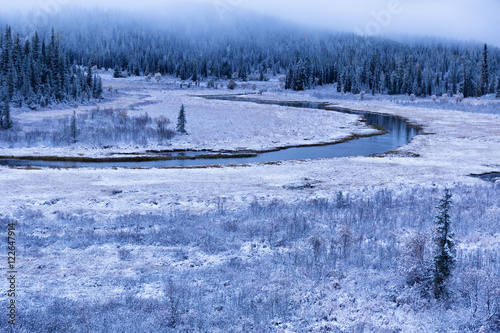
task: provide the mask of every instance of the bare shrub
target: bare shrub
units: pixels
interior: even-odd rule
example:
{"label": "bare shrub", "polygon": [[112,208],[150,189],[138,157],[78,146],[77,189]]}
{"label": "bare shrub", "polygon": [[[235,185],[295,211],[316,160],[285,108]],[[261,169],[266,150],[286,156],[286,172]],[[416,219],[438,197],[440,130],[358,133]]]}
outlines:
{"label": "bare shrub", "polygon": [[170,139],[174,137],[175,135],[175,131],[172,131],[174,130],[168,128],[167,125],[171,123],[169,119],[163,116],[161,116],[155,119],[157,126],[157,130],[158,136],[160,140]]}
{"label": "bare shrub", "polygon": [[228,89],[233,90],[237,87],[237,86],[236,82],[234,80],[230,80],[230,81],[227,86]]}
{"label": "bare shrub", "polygon": [[402,251],[399,257],[398,264],[400,271],[405,276],[405,283],[411,286],[425,282],[429,282],[432,276],[430,271],[428,247],[427,241],[430,237],[422,232],[409,235],[404,243]]}
{"label": "bare shrub", "polygon": [[[103,109],[97,108],[87,113],[79,113],[74,120],[78,125],[78,144],[82,145],[103,146],[112,146],[118,144],[146,144],[151,141],[171,139],[176,133],[167,127],[170,123],[167,119],[161,120],[162,126],[158,131],[158,124],[146,113],[133,117],[129,116],[125,110],[116,111],[112,108]],[[62,119],[45,119],[34,129],[24,129],[19,126],[6,133],[0,132],[0,146],[25,147],[50,146],[58,147],[70,145],[74,143],[70,116]]]}

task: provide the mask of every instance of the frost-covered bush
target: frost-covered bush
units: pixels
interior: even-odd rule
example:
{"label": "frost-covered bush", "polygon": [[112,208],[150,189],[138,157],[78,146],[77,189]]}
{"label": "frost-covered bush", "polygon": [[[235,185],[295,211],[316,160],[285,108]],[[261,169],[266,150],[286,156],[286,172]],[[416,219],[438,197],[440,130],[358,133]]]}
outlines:
{"label": "frost-covered bush", "polygon": [[171,123],[169,119],[163,116],[161,116],[157,118],[156,117],[155,121],[157,125],[157,130],[158,136],[160,140],[168,140],[174,137],[175,135],[175,131],[167,127],[170,123]]}
{"label": "frost-covered bush", "polygon": [[410,101],[413,101],[411,102],[415,101],[416,96],[414,96],[416,95],[412,93],[410,96]]}
{"label": "frost-covered bush", "polygon": [[447,95],[446,93],[442,95],[441,100],[443,102],[447,102],[448,100],[448,93]]}
{"label": "frost-covered bush", "polygon": [[365,91],[361,91],[360,94],[360,100],[364,100],[365,98],[365,93],[366,95]]}
{"label": "frost-covered bush", "polygon": [[228,89],[233,90],[237,87],[237,86],[236,82],[234,80],[230,80],[230,81],[227,86]]}
{"label": "frost-covered bush", "polygon": [[103,109],[98,108],[86,113],[78,113],[73,121],[71,117],[60,119],[44,119],[37,123],[33,124],[28,128],[23,128],[18,124],[8,131],[0,131],[0,147],[26,147],[49,146],[58,147],[71,145],[76,141],[79,145],[100,146],[112,146],[122,144],[136,144],[145,145],[151,142],[157,142],[171,139],[176,133],[166,126],[171,122],[167,119],[162,120],[162,127],[155,123],[147,113],[136,116],[129,116],[125,110]]}
{"label": "frost-covered bush", "polygon": [[[339,192],[329,198],[300,201],[289,204],[279,201],[255,202],[244,208],[233,210],[221,208],[222,199],[211,202],[214,212],[196,213],[167,209],[151,213],[139,212],[114,216],[92,213],[92,205],[105,204],[88,199],[85,211],[72,213],[27,214],[24,208],[6,218],[0,215],[0,222],[16,219],[21,230],[18,240],[21,258],[30,264],[23,267],[23,311],[18,323],[20,331],[52,332],[57,331],[102,331],[271,332],[288,330],[298,332],[349,331],[397,332],[437,331],[478,332],[482,327],[491,332],[497,331],[500,284],[500,253],[494,245],[500,233],[499,212],[500,193],[498,185],[472,186],[459,185],[452,189],[455,201],[450,211],[456,240],[459,245],[451,293],[454,299],[446,306],[431,301],[426,285],[431,268],[435,207],[442,194],[442,189],[418,187],[396,189],[367,189],[347,195]],[[6,321],[1,321],[0,330],[7,331]]]}
{"label": "frost-covered bush", "polygon": [[409,106],[421,108],[427,108],[449,110],[454,110],[472,113],[495,114],[500,115],[500,108],[498,108],[498,104],[494,101],[477,104],[472,101],[468,99],[464,99],[461,103],[436,103],[435,101],[421,100],[416,103],[412,103],[409,101],[403,101],[401,102],[396,100],[393,102]]}

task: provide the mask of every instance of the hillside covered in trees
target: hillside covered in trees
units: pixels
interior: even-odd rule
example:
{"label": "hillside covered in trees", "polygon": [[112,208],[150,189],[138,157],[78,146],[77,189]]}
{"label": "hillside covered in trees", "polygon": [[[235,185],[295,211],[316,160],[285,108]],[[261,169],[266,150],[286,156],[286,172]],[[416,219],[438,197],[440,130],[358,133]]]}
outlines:
{"label": "hillside covered in trees", "polygon": [[[191,18],[154,18],[111,11],[69,9],[52,19],[50,27],[42,27],[38,33],[18,23],[20,30],[26,32],[26,36],[13,35],[9,26],[2,31],[1,79],[10,99],[19,104],[24,101],[29,105],[38,104],[42,106],[52,102],[97,97],[101,94],[99,78],[92,75],[91,66],[114,69],[116,75],[145,75],[158,72],[164,75],[173,75],[183,80],[214,80],[234,78],[245,80],[266,80],[274,76],[287,77],[283,88],[297,90],[310,89],[318,85],[335,84],[339,92],[358,93],[362,91],[385,94],[413,94],[419,96],[463,93],[464,97],[479,96],[497,91],[500,74],[500,50],[493,47],[486,49],[484,44],[478,44],[433,40],[403,43],[376,37],[363,37],[345,33],[336,33],[307,29],[259,16],[240,16],[236,12],[231,20],[219,20],[215,13],[194,13]],[[53,33],[53,27],[62,34]]]}
{"label": "hillside covered in trees", "polygon": [[[421,96],[462,93],[466,98],[497,92],[500,75],[500,49],[491,46],[487,49],[483,43],[470,43],[431,39],[421,39],[417,41],[399,42],[378,37],[364,37],[346,33],[336,33],[306,28],[265,17],[235,12],[222,21],[211,7],[202,7],[183,16],[168,12],[162,16],[95,10],[66,9],[52,19],[49,26],[41,27],[40,34],[50,36],[52,27],[61,32],[59,37],[51,36],[44,50],[34,38],[26,46],[26,41],[10,41],[4,30],[3,49],[13,44],[13,59],[18,68],[30,66],[32,72],[38,70],[39,74],[32,75],[30,84],[25,83],[23,73],[9,74],[4,60],[2,61],[3,77],[14,76],[16,89],[9,88],[10,96],[16,90],[42,104],[39,95],[54,100],[99,95],[94,83],[85,85],[85,75],[77,65],[90,65],[114,70],[116,76],[127,75],[140,76],[158,72],[164,75],[173,75],[183,80],[217,80],[221,79],[266,80],[277,75],[283,79],[285,89],[302,90],[325,84],[335,84],[339,92],[357,93],[364,91],[376,94],[413,94]],[[18,23],[20,29],[34,35],[27,24]]]}
{"label": "hillside covered in trees", "polygon": [[[49,40],[40,37],[36,30],[29,36],[22,36],[17,32],[13,32],[11,26],[6,26],[0,37],[0,77],[2,100],[2,113],[6,113],[11,101],[18,107],[27,106],[32,109],[66,101],[81,101],[93,98],[100,98],[102,94],[102,81],[100,77],[92,74],[91,66],[83,67],[81,61],[79,64],[74,58],[70,60],[68,46],[61,43],[62,37],[52,29]],[[7,124],[6,115],[1,120]],[[2,127],[6,127],[4,123]]]}

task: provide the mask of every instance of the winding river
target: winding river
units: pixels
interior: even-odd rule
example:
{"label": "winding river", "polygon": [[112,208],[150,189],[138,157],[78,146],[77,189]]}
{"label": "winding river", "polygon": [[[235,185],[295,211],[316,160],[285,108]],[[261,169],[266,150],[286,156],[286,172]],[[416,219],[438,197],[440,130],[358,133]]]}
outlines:
{"label": "winding river", "polygon": [[[368,124],[385,130],[386,134],[356,138],[342,143],[321,145],[293,147],[279,150],[259,153],[250,157],[234,157],[214,158],[190,159],[177,159],[146,161],[124,161],[89,162],[55,161],[10,159],[0,159],[0,165],[9,166],[54,167],[168,167],[181,167],[240,164],[274,162],[290,160],[298,160],[341,157],[362,156],[384,153],[406,144],[416,135],[419,134],[419,130],[411,126],[402,119],[394,116],[383,115],[367,112],[361,112],[339,108],[325,103],[274,101],[251,99],[234,96],[202,96],[209,99],[216,99],[240,102],[262,103],[292,107],[320,109],[362,115],[366,120]],[[200,152],[191,152],[177,153],[177,156],[193,156],[200,155]],[[166,152],[164,156],[169,156]],[[202,154],[211,154],[206,152]]]}

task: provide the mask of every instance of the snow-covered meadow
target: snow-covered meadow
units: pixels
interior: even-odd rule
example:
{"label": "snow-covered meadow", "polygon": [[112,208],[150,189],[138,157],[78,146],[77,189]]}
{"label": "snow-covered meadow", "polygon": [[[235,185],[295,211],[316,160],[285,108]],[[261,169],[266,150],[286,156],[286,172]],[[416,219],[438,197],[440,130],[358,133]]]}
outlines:
{"label": "snow-covered meadow", "polygon": [[[302,93],[280,93],[278,81],[259,88],[269,90],[247,98],[328,102],[340,107],[399,116],[421,127],[423,132],[407,145],[382,155],[229,166],[186,168],[89,168],[77,169],[0,167],[0,183],[5,194],[0,200],[1,221],[18,221],[19,242],[20,297],[25,300],[19,311],[21,331],[98,331],[105,327],[108,331],[315,332],[331,331],[422,332],[494,332],[499,326],[500,295],[499,274],[500,216],[498,183],[489,183],[469,175],[500,171],[500,116],[491,112],[482,113],[473,100],[461,111],[443,107],[430,108],[432,101],[412,103],[371,97],[361,101],[357,96],[328,95],[328,90]],[[149,149],[263,150],[286,146],[336,141],[355,134],[374,133],[356,116],[325,111],[202,99],[199,94],[244,94],[254,91],[240,87],[235,90],[178,87],[178,83],[164,79],[159,83],[136,79],[114,79],[104,76],[105,88],[112,87],[101,104],[77,107],[79,115],[96,108],[126,111],[128,116],[168,117],[174,123],[181,104],[186,106],[189,136],[177,135],[169,142],[103,147],[80,143],[54,147],[43,144],[30,148],[2,146],[1,155],[78,156],[105,157],[112,153],[142,153]],[[432,236],[437,204],[445,187],[451,188],[455,201],[451,214],[458,247],[458,263],[452,284],[454,301],[448,309],[428,297],[428,285],[407,282],[417,272],[424,275],[432,257]],[[70,120],[74,107],[61,107],[42,111],[13,110],[13,117],[20,126],[38,126],[43,118]],[[414,261],[413,244],[423,241],[422,263]],[[495,99],[480,102],[495,109]]]}
{"label": "snow-covered meadow", "polygon": [[[42,136],[40,140],[22,140],[12,143],[7,138],[0,142],[0,156],[80,156],[103,157],[111,153],[130,152],[144,153],[148,150],[197,150],[230,151],[253,150],[261,151],[290,146],[308,145],[339,142],[353,135],[370,135],[378,132],[360,121],[360,116],[316,110],[215,100],[208,100],[196,95],[229,94],[228,89],[212,90],[198,88],[180,89],[172,82],[147,82],[142,78],[113,79],[108,75],[103,75],[106,100],[96,105],[50,109],[36,112],[27,109],[12,113],[17,131],[23,133],[42,131],[47,128],[56,128],[55,132]],[[187,120],[186,129],[190,135],[177,135],[171,140],[163,140],[156,135],[156,118],[165,117],[171,122],[166,126],[174,131],[180,106],[185,105]],[[114,130],[109,126],[100,131],[96,130],[101,122],[107,125],[110,117],[116,123],[123,124],[129,117],[129,123],[147,114],[150,120],[146,128],[117,126]],[[70,141],[70,121],[74,111],[78,114],[76,124],[78,131],[75,144]],[[137,140],[111,140],[123,131],[129,131]],[[97,108],[108,115],[106,119],[92,117],[93,123],[82,115],[95,114]],[[84,121],[91,122],[86,127]],[[142,135],[146,130],[151,133]]]}
{"label": "snow-covered meadow", "polygon": [[[213,212],[196,213],[175,209],[159,209],[153,212],[136,208],[133,213],[107,214],[84,206],[70,213],[57,210],[64,198],[51,200],[36,208],[26,206],[13,209],[10,218],[2,217],[2,222],[18,221],[19,293],[19,327],[21,332],[84,331],[155,331],[266,332],[363,332],[478,332],[495,332],[500,322],[498,310],[500,293],[499,275],[500,215],[498,185],[486,184],[482,186],[457,185],[451,188],[455,198],[451,212],[457,248],[457,266],[450,284],[452,301],[446,308],[429,296],[435,207],[444,187],[402,186],[391,190],[378,188],[331,194],[328,198],[304,200],[295,202],[256,200],[246,208],[230,210],[222,197]],[[121,196],[120,191],[113,191],[108,196]]]}
{"label": "snow-covered meadow", "polygon": [[[431,185],[436,184],[450,185],[455,183],[482,184],[481,180],[468,175],[500,171],[500,136],[499,115],[439,109],[422,108],[391,102],[387,99],[368,99],[364,101],[343,99],[319,99],[313,96],[316,92],[287,94],[272,91],[246,97],[282,100],[305,100],[329,102],[336,106],[400,116],[423,128],[422,134],[414,138],[409,144],[383,156],[292,161],[249,165],[183,169],[52,169],[30,170],[22,168],[2,168],[0,175],[3,187],[11,194],[0,202],[6,209],[25,204],[37,206],[58,197],[58,209],[71,212],[77,209],[96,209],[111,212],[129,210],[179,207],[198,210],[213,209],[218,198],[225,198],[230,206],[239,207],[248,205],[255,199],[282,199],[290,201],[313,197],[326,197],[339,190],[348,191],[368,187],[392,187],[407,184]],[[157,148],[170,149],[174,148],[228,150],[268,149],[286,145],[309,144],[339,140],[352,134],[365,134],[374,132],[360,121],[358,116],[317,110],[203,99],[195,96],[203,94],[246,93],[244,89],[229,92],[227,89],[177,88],[178,84],[164,80],[159,83],[147,82],[143,79],[113,79],[105,76],[105,86],[118,90],[100,105],[101,109],[125,110],[131,116],[139,116],[147,112],[152,119],[163,114],[174,122],[180,105],[186,105],[189,135],[176,135],[168,145],[110,147],[86,146],[79,143],[61,147],[6,148],[0,149],[0,155],[78,156],[107,157],[111,153],[143,153],[148,149]],[[55,110],[12,112],[23,126],[44,117],[64,117],[72,114],[72,108]],[[109,191],[122,190],[119,196],[109,196]],[[155,102],[138,106],[145,98]],[[301,192],[289,190],[307,184]],[[481,110],[472,105],[469,109],[476,111]],[[41,191],[30,191],[37,186]],[[150,206],[150,200],[158,202]],[[28,198],[26,192],[33,193]]]}

